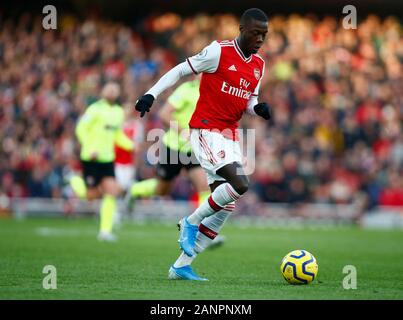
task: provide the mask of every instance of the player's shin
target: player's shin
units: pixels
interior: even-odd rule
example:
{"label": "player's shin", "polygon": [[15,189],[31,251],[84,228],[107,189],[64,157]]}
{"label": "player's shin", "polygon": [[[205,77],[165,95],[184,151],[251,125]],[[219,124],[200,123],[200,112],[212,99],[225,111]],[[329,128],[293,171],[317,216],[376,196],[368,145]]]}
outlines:
{"label": "player's shin", "polygon": [[152,179],[149,179],[134,183],[130,189],[130,192],[131,196],[135,198],[142,197],[146,198],[155,195],[158,182],[158,180],[154,178],[150,178]]}
{"label": "player's shin", "polygon": [[69,182],[72,189],[74,193],[77,197],[81,199],[85,199],[87,196],[87,188],[84,180],[81,176],[75,175],[71,177]]}
{"label": "player's shin", "polygon": [[209,247],[216,238],[221,230],[224,224],[230,215],[234,211],[235,202],[233,202],[227,205],[226,205],[224,209],[204,219],[199,226],[199,232],[197,236],[195,247],[195,252],[199,254]]}
{"label": "player's shin", "polygon": [[221,211],[226,205],[235,201],[239,199],[241,195],[239,195],[229,183],[223,183],[217,187],[207,200],[204,201],[187,219],[188,222],[193,225],[199,225],[202,220],[210,216],[216,212]]}
{"label": "player's shin", "polygon": [[199,253],[203,252],[207,248],[210,246],[222,228],[225,222],[233,211],[234,210],[235,202],[231,202],[233,203],[228,204],[224,209],[204,219],[199,227],[199,231],[197,235],[195,246],[195,250],[196,254],[191,257],[186,254],[183,251],[174,264],[174,268],[179,268],[191,264]]}
{"label": "player's shin", "polygon": [[116,199],[114,196],[106,194],[103,198],[101,203],[100,214],[100,232],[103,233],[111,233],[112,231],[113,226],[114,216],[116,209]]}
{"label": "player's shin", "polygon": [[175,260],[174,267],[176,268],[180,268],[191,264],[196,257],[198,255],[195,255],[191,257],[186,254],[182,251],[180,255],[176,261]]}

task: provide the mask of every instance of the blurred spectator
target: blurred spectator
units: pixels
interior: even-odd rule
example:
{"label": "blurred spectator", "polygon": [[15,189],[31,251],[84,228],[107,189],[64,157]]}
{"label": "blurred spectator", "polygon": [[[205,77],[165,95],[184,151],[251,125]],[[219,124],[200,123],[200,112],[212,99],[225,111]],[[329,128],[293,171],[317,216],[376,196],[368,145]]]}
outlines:
{"label": "blurred spectator", "polygon": [[[317,18],[313,16],[290,15],[270,17],[270,34],[260,53],[267,61],[259,100],[266,100],[274,106],[274,124],[268,125],[258,119],[246,116],[241,122],[243,128],[256,128],[256,168],[251,177],[251,197],[259,197],[261,201],[298,203],[306,201],[321,203],[353,203],[356,193],[365,192],[368,207],[383,205],[403,205],[403,104],[402,73],[403,51],[402,25],[393,17],[382,19],[372,15],[361,21],[357,30],[347,30],[333,17]],[[204,14],[183,18],[174,13],[152,15],[145,19],[137,32],[121,24],[91,19],[80,21],[71,16],[62,17],[59,31],[43,31],[39,19],[26,14],[17,21],[2,21],[0,31],[0,183],[0,194],[11,196],[62,197],[64,176],[77,165],[78,147],[73,134],[76,121],[86,105],[95,100],[102,84],[113,78],[123,87],[122,104],[134,105],[135,100],[158,78],[173,65],[194,54],[214,39],[231,39],[237,35],[238,21],[233,14],[208,15]],[[155,111],[169,93],[165,92],[145,120],[145,130],[161,126]],[[147,161],[145,148],[138,162],[139,179],[151,176],[154,169]],[[171,197],[181,199],[188,197],[188,181],[179,179]]]}

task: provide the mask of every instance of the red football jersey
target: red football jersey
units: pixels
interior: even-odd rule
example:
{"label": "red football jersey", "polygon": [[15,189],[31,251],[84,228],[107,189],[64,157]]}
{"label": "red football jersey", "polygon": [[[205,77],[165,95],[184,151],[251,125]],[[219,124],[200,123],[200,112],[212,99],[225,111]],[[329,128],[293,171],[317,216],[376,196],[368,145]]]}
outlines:
{"label": "red football jersey", "polygon": [[232,139],[236,139],[236,130],[238,127],[238,123],[247,108],[249,99],[253,96],[257,96],[260,84],[264,71],[264,61],[259,55],[255,54],[245,57],[238,45],[236,40],[229,41],[213,42],[197,55],[186,59],[195,74],[202,73],[200,88],[200,96],[195,110],[189,123],[190,128],[216,129],[230,133]]}

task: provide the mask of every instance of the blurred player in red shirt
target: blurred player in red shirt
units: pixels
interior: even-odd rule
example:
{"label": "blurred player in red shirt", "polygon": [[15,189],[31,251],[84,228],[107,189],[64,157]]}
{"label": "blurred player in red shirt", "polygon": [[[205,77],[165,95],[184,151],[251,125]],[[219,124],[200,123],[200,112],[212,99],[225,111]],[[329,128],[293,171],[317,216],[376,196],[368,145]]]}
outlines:
{"label": "blurred player in red shirt", "polygon": [[129,112],[128,108],[125,108],[126,119],[123,125],[123,130],[127,137],[133,141],[134,145],[134,151],[128,151],[122,148],[115,144],[115,172],[116,178],[120,186],[123,190],[127,190],[131,186],[135,180],[136,176],[136,157],[135,153],[139,146],[144,140],[144,126],[142,122],[134,116],[132,112]]}

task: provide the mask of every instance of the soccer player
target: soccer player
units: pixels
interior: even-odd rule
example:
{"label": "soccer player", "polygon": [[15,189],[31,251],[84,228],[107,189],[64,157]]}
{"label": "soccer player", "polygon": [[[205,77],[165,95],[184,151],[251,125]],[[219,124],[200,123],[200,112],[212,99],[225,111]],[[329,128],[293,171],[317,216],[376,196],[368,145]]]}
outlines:
{"label": "soccer player", "polygon": [[79,121],[76,127],[76,135],[81,147],[80,158],[83,171],[84,181],[78,177],[73,177],[70,182],[74,191],[78,197],[90,200],[102,198],[100,209],[100,230],[97,238],[102,241],[114,241],[116,238],[112,231],[114,216],[116,209],[116,199],[122,191],[115,178],[114,166],[115,154],[115,144],[127,150],[133,150],[134,146],[133,141],[126,136],[122,129],[124,118],[124,112],[121,106],[116,103],[120,93],[120,88],[118,84],[109,81],[103,88],[101,94],[102,98],[89,106]]}
{"label": "soccer player", "polygon": [[[133,150],[128,150],[121,146],[116,144],[115,147],[115,171],[116,179],[122,190],[128,190],[132,185],[135,180],[136,174],[136,158]],[[138,150],[139,145],[143,142],[144,138],[144,127],[143,123],[136,118],[132,112],[125,108],[125,120],[123,124],[123,131],[129,139],[133,141],[135,150]]]}
{"label": "soccer player", "polygon": [[192,150],[200,164],[207,174],[208,183],[212,193],[192,214],[182,219],[179,243],[182,253],[169,270],[169,279],[208,280],[197,275],[192,269],[190,265],[195,258],[219,232],[226,219],[233,210],[235,202],[248,190],[249,178],[245,175],[242,165],[242,157],[237,134],[238,123],[244,112],[258,115],[269,121],[271,117],[271,107],[266,103],[258,103],[258,93],[264,70],[264,61],[257,53],[264,42],[268,29],[268,18],[262,10],[253,7],[244,12],[240,20],[240,34],[235,40],[214,41],[199,53],[168,71],[150,90],[137,101],[135,108],[144,116],[160,93],[172,86],[182,77],[191,73],[202,74],[200,86],[200,96],[190,122]]}
{"label": "soccer player", "polygon": [[[136,156],[133,150],[128,150],[116,144],[115,145],[115,173],[117,182],[123,191],[127,191],[133,184],[136,178]],[[134,115],[129,104],[124,108],[125,114],[125,120],[123,124],[123,131],[129,139],[133,140],[134,146],[134,150],[139,150],[140,145],[144,139],[144,125],[142,121]],[[126,210],[117,210],[114,216],[114,226],[120,225],[121,221]]]}

